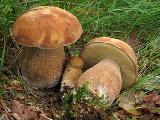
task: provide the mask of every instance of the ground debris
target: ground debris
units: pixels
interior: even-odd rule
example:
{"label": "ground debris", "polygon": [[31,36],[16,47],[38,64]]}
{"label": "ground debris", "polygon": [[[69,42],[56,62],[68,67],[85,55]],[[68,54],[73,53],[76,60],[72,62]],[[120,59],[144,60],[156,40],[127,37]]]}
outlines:
{"label": "ground debris", "polygon": [[134,115],[141,115],[140,111],[138,110],[136,106],[136,102],[139,102],[137,101],[136,100],[135,94],[127,94],[129,95],[120,97],[119,107],[123,108],[123,109],[127,112]]}
{"label": "ground debris", "polygon": [[[72,96],[68,95],[68,101],[64,102],[64,95],[69,93],[73,90],[71,89],[64,91],[54,92],[52,88],[44,90],[35,90],[26,85],[24,82],[17,79],[15,77],[9,76],[7,78],[4,76],[1,82],[1,85],[4,89],[4,93],[0,101],[0,120],[57,120],[71,120],[73,119],[80,120],[124,120],[130,119],[137,120],[135,119],[146,120],[158,120],[160,117],[160,101],[159,82],[156,81],[160,78],[153,79],[152,81],[145,82],[145,86],[139,87],[140,89],[128,92],[125,94],[120,94],[118,99],[112,104],[112,106],[106,109],[100,109],[94,105],[91,100],[87,102],[92,104],[87,104],[86,100],[79,100],[84,96],[84,91],[82,91],[78,94]],[[63,102],[66,104],[63,107]],[[73,98],[77,96],[77,99]],[[97,106],[97,102],[95,102]]]}
{"label": "ground debris", "polygon": [[42,112],[34,109],[23,104],[19,103],[19,101],[15,100],[12,102],[12,116],[17,120],[52,120],[52,119],[47,117],[45,113]]}
{"label": "ground debris", "polygon": [[124,117],[129,117],[138,119],[139,118],[143,120],[158,120],[156,119],[160,117],[160,104],[159,106],[160,96],[156,91],[153,91],[149,93],[145,93],[144,91],[139,91],[135,93],[134,92],[130,93],[124,96],[121,96],[119,100],[119,106],[122,110],[115,113],[114,112],[114,116],[116,115],[117,118],[120,118],[120,120],[125,120],[126,118]]}

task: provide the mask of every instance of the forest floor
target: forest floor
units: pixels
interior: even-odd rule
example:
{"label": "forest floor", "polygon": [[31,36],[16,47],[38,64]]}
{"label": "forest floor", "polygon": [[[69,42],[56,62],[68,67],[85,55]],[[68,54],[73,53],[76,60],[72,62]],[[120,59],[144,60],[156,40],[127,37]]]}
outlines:
{"label": "forest floor", "polygon": [[[1,4],[0,5],[0,59],[0,120],[62,120],[60,119],[69,120],[145,120],[160,120],[160,46],[160,0],[91,0],[74,0],[70,1],[62,0],[0,0]],[[78,55],[80,50],[84,47],[87,42],[96,37],[107,36],[117,38],[126,42],[133,48],[136,54],[138,63],[138,78],[134,85],[120,92],[120,94],[110,107],[106,107],[95,101],[89,101],[84,98],[89,95],[85,88],[81,88],[75,92],[72,90],[59,91],[51,89],[41,90],[35,90],[27,85],[18,75],[16,69],[17,61],[21,51],[21,47],[15,44],[12,40],[10,29],[16,18],[30,8],[40,5],[48,5],[57,6],[73,13],[79,20],[82,25],[84,31],[80,39],[75,43],[69,46],[65,47],[66,51],[66,57]]]}

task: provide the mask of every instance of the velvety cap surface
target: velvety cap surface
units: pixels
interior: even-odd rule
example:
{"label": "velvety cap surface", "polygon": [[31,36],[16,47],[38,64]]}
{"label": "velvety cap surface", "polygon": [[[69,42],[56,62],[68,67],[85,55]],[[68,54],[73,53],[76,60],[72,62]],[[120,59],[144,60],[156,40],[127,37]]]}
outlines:
{"label": "velvety cap surface", "polygon": [[57,7],[47,6],[40,6],[30,10],[18,17],[13,25],[11,33],[15,42],[21,45],[29,47],[35,47],[51,49],[51,48],[55,48],[68,45],[78,40],[82,33],[83,32],[82,27],[78,20],[74,15],[67,11]]}

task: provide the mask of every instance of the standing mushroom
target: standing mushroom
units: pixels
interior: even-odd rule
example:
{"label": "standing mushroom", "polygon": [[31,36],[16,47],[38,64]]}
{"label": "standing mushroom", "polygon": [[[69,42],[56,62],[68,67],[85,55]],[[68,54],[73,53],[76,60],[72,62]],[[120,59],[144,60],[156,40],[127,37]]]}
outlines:
{"label": "standing mushroom", "polygon": [[75,16],[69,12],[60,8],[51,6],[41,6],[31,9],[17,18],[13,26],[11,31],[13,38],[14,41],[19,44],[23,46],[24,46],[22,53],[19,60],[19,65],[18,65],[20,73],[24,80],[25,80],[32,86],[36,88],[54,87],[59,81],[62,74],[63,65],[65,56],[64,50],[64,46],[68,45],[78,40],[81,35],[83,30],[82,29],[81,25]]}
{"label": "standing mushroom", "polygon": [[81,75],[77,81],[77,86],[79,87],[84,85],[84,84],[88,85],[88,89],[95,95],[100,97],[102,95],[108,98],[109,98],[110,104],[115,100],[121,89],[121,88],[124,89],[128,87],[133,84],[136,80],[137,76],[137,62],[136,57],[134,52],[130,46],[124,42],[117,39],[106,37],[101,37],[92,40],[88,43],[84,49],[80,54],[81,58],[84,60],[85,66],[87,70]]}

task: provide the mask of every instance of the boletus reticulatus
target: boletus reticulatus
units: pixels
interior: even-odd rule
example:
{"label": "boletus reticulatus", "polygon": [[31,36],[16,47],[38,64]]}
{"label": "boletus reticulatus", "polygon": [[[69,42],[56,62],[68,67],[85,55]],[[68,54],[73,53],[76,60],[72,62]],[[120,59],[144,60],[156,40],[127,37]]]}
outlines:
{"label": "boletus reticulatus", "polygon": [[133,84],[136,80],[137,76],[137,62],[135,54],[131,47],[126,43],[120,40],[112,38],[106,37],[99,37],[101,38],[96,38],[90,41],[81,52],[80,56],[83,60],[85,64],[84,66],[85,66],[86,71],[81,75],[77,81],[76,85],[79,87],[86,84],[88,88],[93,94],[93,95],[100,96],[106,96],[108,99],[110,104],[115,100],[121,89],[124,89],[128,87]]}
{"label": "boletus reticulatus", "polygon": [[78,20],[74,15],[67,11],[57,7],[49,6],[40,6],[31,9],[25,13],[18,17],[13,25],[11,32],[13,39],[15,42],[23,46],[24,46],[22,53],[19,59],[19,63],[18,67],[22,77],[25,80],[32,86],[36,88],[54,87],[59,81],[62,74],[62,70],[65,56],[64,50],[64,46],[66,46],[78,40],[82,33],[82,27]]}

